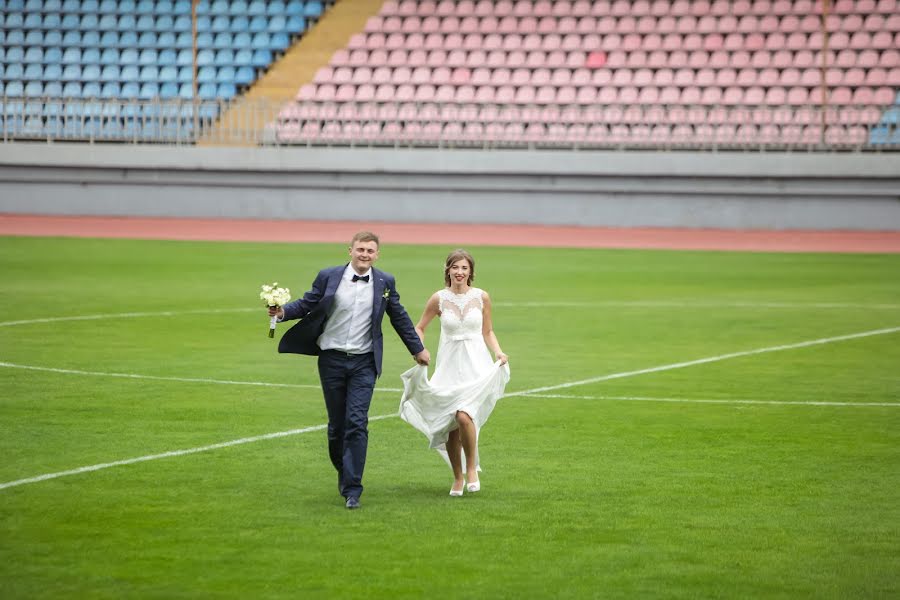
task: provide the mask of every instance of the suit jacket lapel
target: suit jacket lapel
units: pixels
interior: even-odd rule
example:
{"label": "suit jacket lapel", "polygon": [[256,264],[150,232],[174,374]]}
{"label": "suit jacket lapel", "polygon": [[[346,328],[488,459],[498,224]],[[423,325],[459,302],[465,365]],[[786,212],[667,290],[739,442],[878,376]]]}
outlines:
{"label": "suit jacket lapel", "polygon": [[382,274],[373,267],[372,269],[373,287],[373,304],[372,317],[373,327],[376,326],[378,318],[380,313],[382,296],[385,288],[385,283]]}

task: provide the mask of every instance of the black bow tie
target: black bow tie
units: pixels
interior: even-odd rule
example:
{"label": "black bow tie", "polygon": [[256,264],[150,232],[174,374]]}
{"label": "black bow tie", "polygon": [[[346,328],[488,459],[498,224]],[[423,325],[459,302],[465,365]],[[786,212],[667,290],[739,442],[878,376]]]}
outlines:
{"label": "black bow tie", "polygon": [[355,282],[359,280],[368,283],[369,279],[369,275],[360,276],[358,275],[353,275],[352,280],[352,282]]}

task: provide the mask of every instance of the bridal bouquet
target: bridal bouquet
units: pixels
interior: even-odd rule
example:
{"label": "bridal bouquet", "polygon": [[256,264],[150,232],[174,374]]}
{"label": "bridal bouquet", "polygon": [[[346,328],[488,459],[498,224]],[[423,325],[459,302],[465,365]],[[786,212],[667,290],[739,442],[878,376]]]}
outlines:
{"label": "bridal bouquet", "polygon": [[[291,298],[289,288],[282,288],[278,287],[278,281],[271,284],[264,284],[261,286],[260,299],[264,300],[267,307],[279,307],[284,306]],[[270,325],[268,337],[273,338],[276,326],[277,316],[272,316],[270,320]]]}

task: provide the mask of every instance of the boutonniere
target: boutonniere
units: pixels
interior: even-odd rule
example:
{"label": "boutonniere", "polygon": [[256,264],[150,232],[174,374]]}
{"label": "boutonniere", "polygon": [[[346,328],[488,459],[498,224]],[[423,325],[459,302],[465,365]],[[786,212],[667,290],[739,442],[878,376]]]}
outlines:
{"label": "boutonniere", "polygon": [[382,296],[385,300],[389,298],[390,293],[390,289],[388,288],[387,287],[384,291]]}

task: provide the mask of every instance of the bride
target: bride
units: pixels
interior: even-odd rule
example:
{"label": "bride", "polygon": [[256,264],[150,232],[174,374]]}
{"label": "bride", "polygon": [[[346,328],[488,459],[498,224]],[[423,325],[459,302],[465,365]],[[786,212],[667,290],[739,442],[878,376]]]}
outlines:
{"label": "bride", "polygon": [[436,292],[429,298],[422,316],[415,328],[424,345],[425,330],[436,315],[441,319],[441,332],[434,373],[429,381],[427,367],[419,364],[402,374],[404,390],[400,403],[400,417],[428,437],[431,447],[439,451],[453,470],[454,480],[450,496],[462,496],[464,487],[470,492],[480,491],[477,443],[479,433],[503,393],[510,376],[507,355],[503,353],[492,327],[490,296],[485,291],[471,286],[475,276],[475,261],[467,251],[459,249],[450,253],[445,262],[444,277],[446,287]]}

